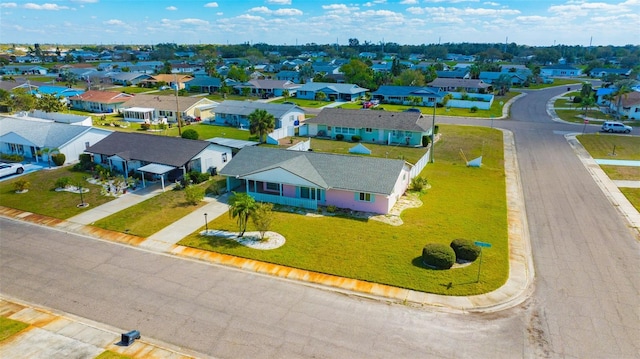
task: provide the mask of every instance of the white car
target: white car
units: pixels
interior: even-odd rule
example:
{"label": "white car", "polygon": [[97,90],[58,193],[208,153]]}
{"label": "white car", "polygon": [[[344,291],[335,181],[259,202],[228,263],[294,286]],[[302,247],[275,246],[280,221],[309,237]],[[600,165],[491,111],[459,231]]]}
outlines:
{"label": "white car", "polygon": [[612,121],[605,121],[600,129],[604,132],[610,132],[629,133],[632,131],[632,127],[623,124],[623,123]]}
{"label": "white car", "polygon": [[0,177],[2,177],[15,174],[22,174],[24,171],[24,166],[20,163],[0,163]]}

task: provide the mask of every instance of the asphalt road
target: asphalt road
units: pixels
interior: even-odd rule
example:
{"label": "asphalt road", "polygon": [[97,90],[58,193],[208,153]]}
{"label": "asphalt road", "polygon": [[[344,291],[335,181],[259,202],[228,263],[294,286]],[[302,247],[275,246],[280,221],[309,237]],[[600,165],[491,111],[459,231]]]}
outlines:
{"label": "asphalt road", "polygon": [[[563,131],[581,131],[583,127],[550,122],[544,109],[547,98],[565,89],[531,92],[512,107],[512,121],[494,121],[494,125],[514,130],[517,145],[536,269],[535,293],[519,307],[492,314],[454,314],[382,303],[274,278],[167,256],[60,232],[28,224],[0,219],[0,293],[125,329],[136,328],[144,335],[216,357],[227,358],[635,358],[640,358],[640,246],[615,208],[609,203],[578,160],[562,136]],[[488,121],[458,120],[486,125]]]}

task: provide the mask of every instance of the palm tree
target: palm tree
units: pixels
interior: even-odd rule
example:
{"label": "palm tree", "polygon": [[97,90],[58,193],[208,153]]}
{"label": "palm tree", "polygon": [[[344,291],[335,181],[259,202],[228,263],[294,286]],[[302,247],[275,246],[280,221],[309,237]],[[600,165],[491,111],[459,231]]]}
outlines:
{"label": "palm tree", "polygon": [[581,104],[584,109],[584,117],[586,121],[588,110],[596,104],[596,102],[592,95],[582,98]]}
{"label": "palm tree", "polygon": [[237,218],[237,222],[239,227],[240,234],[237,237],[243,237],[247,227],[248,221],[251,216],[257,208],[257,204],[254,198],[246,193],[240,193],[232,192],[232,194],[229,198],[228,202],[229,208],[229,215],[233,218]]}
{"label": "palm tree", "polygon": [[621,111],[622,102],[623,98],[627,98],[629,93],[632,92],[633,80],[623,80],[618,82],[615,86],[618,89],[612,94],[616,99],[616,116],[619,121],[621,118]]}
{"label": "palm tree", "polygon": [[282,96],[283,96],[286,101],[290,95],[290,94],[289,90],[286,89],[282,91]]}
{"label": "palm tree", "polygon": [[275,118],[273,115],[262,109],[257,109],[250,114],[249,113],[250,130],[250,134],[259,134],[259,142],[263,142],[264,135],[274,130],[275,128]]}

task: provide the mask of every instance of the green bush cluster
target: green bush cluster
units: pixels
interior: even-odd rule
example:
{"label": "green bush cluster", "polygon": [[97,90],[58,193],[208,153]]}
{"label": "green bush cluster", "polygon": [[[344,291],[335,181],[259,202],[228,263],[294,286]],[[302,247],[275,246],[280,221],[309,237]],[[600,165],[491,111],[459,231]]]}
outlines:
{"label": "green bush cluster", "polygon": [[453,240],[450,245],[455,254],[457,262],[461,260],[467,261],[474,261],[478,258],[481,249],[472,241],[468,239],[459,238]]}
{"label": "green bush cluster", "polygon": [[71,178],[67,177],[61,177],[56,180],[55,185],[56,188],[65,188],[71,184]]}
{"label": "green bush cluster", "polygon": [[189,139],[196,140],[199,138],[199,135],[197,131],[193,129],[187,129],[183,131],[181,137],[185,139]]}
{"label": "green bush cluster", "polygon": [[351,140],[354,142],[359,142],[361,141],[361,137],[357,135],[355,135],[351,137]]}
{"label": "green bush cluster", "polygon": [[423,177],[419,176],[418,177],[414,177],[411,181],[411,185],[410,186],[411,190],[419,192],[421,192],[429,187],[427,179]]}
{"label": "green bush cluster", "polygon": [[206,181],[210,179],[210,174],[208,173],[201,173],[196,171],[192,171],[188,173],[188,177],[192,184],[198,184]]}
{"label": "green bush cluster", "polygon": [[430,141],[430,136],[424,135],[426,136],[422,136],[422,145],[423,147],[427,147],[429,145]]}
{"label": "green bush cluster", "polygon": [[21,162],[24,160],[24,156],[17,154],[0,154],[0,159],[5,160],[3,161],[17,162]]}
{"label": "green bush cluster", "polygon": [[65,163],[66,159],[66,156],[62,153],[55,153],[51,155],[51,159],[56,166],[61,166]]}
{"label": "green bush cluster", "polygon": [[422,257],[424,264],[433,267],[437,269],[448,269],[452,267],[456,260],[456,256],[455,253],[451,247],[443,244],[437,243],[430,243],[425,245],[422,252]]}
{"label": "green bush cluster", "polygon": [[341,141],[344,139],[344,135],[342,134],[336,134],[336,140]]}

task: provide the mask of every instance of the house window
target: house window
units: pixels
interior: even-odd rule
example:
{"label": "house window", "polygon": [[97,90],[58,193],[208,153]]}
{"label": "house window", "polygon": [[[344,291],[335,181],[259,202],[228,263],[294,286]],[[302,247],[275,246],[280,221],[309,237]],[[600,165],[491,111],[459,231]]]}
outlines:
{"label": "house window", "polygon": [[366,127],[365,132],[370,133],[372,132],[372,128],[367,128]]}
{"label": "house window", "polygon": [[332,129],[331,125],[330,127],[329,125],[327,128],[328,131],[331,131]]}
{"label": "house window", "polygon": [[222,162],[225,163],[227,162],[227,153],[222,153]]}
{"label": "house window", "polygon": [[266,187],[265,185],[266,190],[270,191],[279,192],[280,190],[280,184],[276,183],[266,182]]}
{"label": "house window", "polygon": [[356,200],[364,202],[373,202],[374,198],[374,197],[375,196],[370,193],[356,193]]}
{"label": "house window", "polygon": [[16,153],[20,154],[24,153],[24,150],[23,145],[16,144],[10,143],[9,145],[11,154],[12,153]]}
{"label": "house window", "polygon": [[300,187],[300,197],[302,198],[315,200],[316,198],[316,189],[312,188],[304,187]]}
{"label": "house window", "polygon": [[85,142],[85,149],[89,148],[90,146],[90,142]]}

